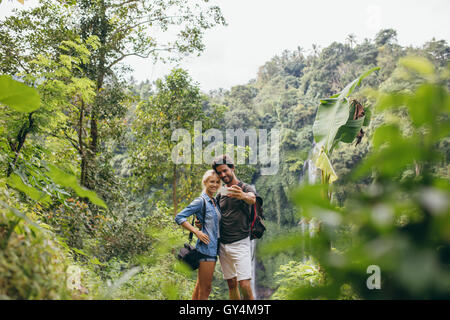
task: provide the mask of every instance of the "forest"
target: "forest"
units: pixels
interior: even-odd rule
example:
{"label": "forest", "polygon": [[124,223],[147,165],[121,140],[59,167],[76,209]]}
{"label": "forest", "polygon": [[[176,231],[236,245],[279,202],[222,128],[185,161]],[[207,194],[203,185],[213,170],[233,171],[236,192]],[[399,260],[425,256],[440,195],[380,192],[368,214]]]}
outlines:
{"label": "forest", "polygon": [[[184,127],[194,138],[194,122],[201,122],[203,132],[214,128],[224,133],[228,129],[277,129],[280,133],[278,173],[271,175],[261,175],[261,163],[238,165],[235,169],[240,180],[253,185],[264,200],[266,234],[257,242],[255,257],[255,288],[257,299],[287,300],[292,299],[450,299],[450,95],[450,48],[445,40],[432,39],[420,46],[399,46],[395,29],[381,29],[374,38],[357,41],[351,33],[344,43],[334,42],[323,48],[284,50],[260,67],[254,79],[231,88],[204,92],[185,69],[174,68],[168,75],[153,82],[137,82],[123,59],[133,55],[155,61],[180,61],[186,54],[199,54],[204,50],[203,35],[209,29],[228,24],[220,9],[201,0],[146,1],[142,0],[40,0],[39,7],[18,10],[0,22],[0,299],[115,299],[190,300],[197,275],[177,260],[175,252],[186,242],[188,233],[174,223],[174,215],[200,195],[202,174],[211,167],[209,163],[176,164],[170,159],[176,143],[172,138],[173,130]],[[228,300],[228,289],[217,265],[210,300]],[[173,40],[159,35],[170,30],[177,30]],[[370,279],[377,271],[381,271],[381,281]],[[246,148],[247,161],[251,150]]]}

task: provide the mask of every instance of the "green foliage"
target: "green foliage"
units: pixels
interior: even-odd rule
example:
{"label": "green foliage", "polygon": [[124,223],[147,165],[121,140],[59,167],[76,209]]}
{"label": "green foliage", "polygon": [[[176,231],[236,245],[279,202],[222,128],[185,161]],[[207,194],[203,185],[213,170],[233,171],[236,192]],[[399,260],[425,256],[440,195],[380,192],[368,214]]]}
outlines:
{"label": "green foliage", "polygon": [[35,89],[17,81],[13,80],[10,76],[6,75],[2,75],[0,78],[0,86],[2,89],[0,97],[0,102],[20,112],[32,112],[40,107],[40,102],[39,95]]}
{"label": "green foliage", "polygon": [[[323,194],[325,186],[306,186],[296,191],[294,198],[301,211],[302,216],[318,218],[321,222],[321,232],[311,240],[314,246],[314,255],[329,280],[321,288],[297,288],[295,297],[324,297],[334,299],[339,297],[343,285],[347,283],[360,297],[368,299],[418,298],[423,299],[449,298],[448,285],[450,278],[448,271],[450,242],[448,237],[449,223],[449,183],[432,173],[441,162],[442,150],[438,149],[438,142],[448,135],[449,99],[448,90],[441,85],[443,75],[429,73],[430,67],[422,60],[407,58],[400,63],[411,73],[420,72],[429,78],[428,82],[420,85],[411,94],[381,93],[375,109],[384,110],[402,107],[407,109],[409,116],[401,120],[411,122],[411,131],[406,133],[401,131],[398,117],[395,122],[378,127],[373,135],[373,151],[354,173],[352,183],[356,183],[359,178],[372,175],[372,185],[348,197],[344,208],[334,207]],[[350,227],[351,244],[340,250],[330,250],[328,246],[339,239],[339,230],[346,226]],[[381,288],[369,290],[366,280],[370,277],[366,269],[372,265],[380,266],[381,274]],[[287,245],[292,248],[299,247],[293,241]],[[416,116],[424,111],[428,114],[424,118]]]}
{"label": "green foliage", "polygon": [[[194,198],[201,190],[201,177],[209,165],[198,164],[194,163],[195,158],[191,151],[194,145],[194,140],[199,133],[194,131],[194,122],[198,120],[204,132],[221,119],[221,111],[214,105],[204,111],[205,97],[201,94],[198,85],[194,83],[186,71],[181,69],[175,69],[163,80],[158,80],[156,84],[156,93],[147,101],[143,101],[137,106],[136,117],[133,122],[133,129],[134,141],[132,146],[131,159],[133,170],[134,189],[140,192],[159,191],[158,197],[166,201],[170,199],[175,211],[181,198],[186,203]],[[174,132],[179,132],[183,129],[180,141],[174,139]],[[180,163],[172,160],[177,157],[181,157],[187,160]],[[170,191],[165,196],[165,189]],[[149,186],[153,186],[155,190],[151,190]],[[206,112],[212,113],[207,116]]]}
{"label": "green foliage", "polygon": [[[87,288],[91,288],[93,295],[101,299],[149,299],[153,300],[166,299],[189,299],[192,293],[195,284],[194,280],[195,274],[177,261],[174,252],[180,248],[187,237],[179,227],[173,223],[171,210],[160,203],[159,210],[154,211],[151,216],[139,219],[135,218],[133,222],[117,223],[115,229],[110,232],[105,230],[107,237],[115,237],[101,239],[97,246],[103,250],[103,245],[108,245],[109,249],[114,248],[113,252],[107,249],[103,252],[109,256],[108,260],[100,266],[96,266],[91,272],[100,275],[101,281],[95,281],[95,277],[87,278],[85,284]],[[143,243],[144,235],[147,240]]]}
{"label": "green foliage", "polygon": [[[276,176],[259,176],[257,169],[252,179],[257,191],[263,196],[265,214],[272,228],[279,226],[296,229],[299,218],[296,214],[289,196],[290,192],[305,175],[303,166],[312,148],[313,140],[313,132],[312,128],[319,98],[333,95],[343,90],[346,85],[365,72],[377,66],[382,68],[364,79],[362,89],[352,93],[352,97],[364,105],[365,115],[363,122],[364,134],[360,143],[355,147],[354,135],[340,135],[340,139],[350,142],[336,145],[328,159],[338,179],[329,190],[320,191],[329,195],[334,203],[344,207],[347,198],[366,188],[372,179],[366,177],[356,183],[350,180],[349,175],[365,157],[372,147],[370,140],[376,128],[383,123],[388,115],[374,113],[374,100],[367,87],[380,87],[380,92],[388,92],[406,89],[411,90],[419,83],[425,81],[422,75],[416,73],[407,79],[398,64],[398,59],[411,52],[426,57],[440,57],[435,64],[436,69],[445,64],[446,42],[432,41],[419,48],[403,47],[397,45],[389,30],[381,30],[380,34],[388,35],[386,42],[377,44],[375,40],[367,39],[359,43],[355,42],[348,44],[333,43],[324,49],[314,48],[312,54],[306,55],[302,48],[276,56],[260,68],[257,79],[249,81],[246,85],[239,85],[229,91],[217,90],[210,94],[210,100],[228,107],[222,128],[235,128],[239,126],[246,128],[281,128],[280,165]],[[280,265],[281,255],[273,253],[274,257],[268,256],[257,267],[257,280],[266,288],[276,288],[273,275]],[[448,161],[448,139],[442,139],[439,143],[446,156],[436,170],[442,176],[448,176],[446,165]],[[350,104],[344,122],[352,124]],[[299,66],[298,72],[287,73],[288,65]],[[355,133],[360,124],[357,120],[357,126],[349,126],[351,132]],[[285,264],[289,261],[288,255],[293,254],[291,249],[286,256]],[[262,293],[263,297],[267,298],[270,290]],[[266,239],[271,240],[273,236],[268,234]],[[347,235],[343,238],[352,238]]]}
{"label": "green foliage", "polygon": [[[297,242],[296,233],[299,229],[298,226],[293,227],[289,225],[283,224],[279,225],[275,222],[269,220],[265,222],[267,229],[263,238],[259,240],[257,244],[256,263],[258,267],[256,271],[257,283],[258,286],[272,292],[276,290],[278,286],[275,275],[281,266],[287,264],[294,259],[301,260],[304,252],[300,251],[291,250],[286,247],[287,243],[292,240]],[[283,247],[287,250],[280,251],[276,248]],[[295,235],[295,240],[291,237]]]}
{"label": "green foliage", "polygon": [[[36,8],[18,11],[0,22],[0,164],[0,298],[35,299],[190,299],[197,275],[176,262],[175,254],[188,235],[173,222],[173,214],[201,191],[200,178],[209,165],[197,164],[172,166],[170,159],[175,143],[171,138],[174,128],[184,128],[194,138],[193,121],[202,121],[203,129],[253,128],[280,129],[280,171],[274,176],[259,176],[259,165],[239,165],[235,172],[244,182],[253,183],[263,198],[268,229],[264,238],[258,242],[257,263],[257,287],[262,290],[260,298],[288,299],[295,298],[372,298],[381,296],[364,288],[368,263],[381,266],[383,297],[444,297],[437,277],[445,284],[448,274],[442,266],[448,266],[448,161],[450,153],[448,133],[448,44],[443,40],[432,40],[420,48],[403,48],[397,44],[395,30],[381,30],[374,40],[366,39],[360,44],[350,34],[345,44],[335,42],[322,49],[315,45],[309,56],[303,48],[283,52],[260,67],[256,79],[227,91],[220,89],[206,96],[184,70],[178,69],[156,83],[127,81],[129,68],[122,65],[126,57],[137,56],[165,60],[177,60],[187,53],[198,53],[204,49],[202,38],[206,30],[225,23],[219,8],[202,1],[158,1],[149,6],[150,1],[58,1],[42,0]],[[353,108],[347,104],[343,125],[337,130],[332,147],[339,141],[346,142],[326,156],[339,178],[331,190],[317,186],[300,189],[294,197],[301,207],[300,218],[289,194],[298,183],[313,144],[313,124],[319,97],[333,96],[359,75],[376,66],[382,69],[363,80],[365,85],[380,88],[379,92],[360,90],[354,97],[369,107],[363,120],[352,121]],[[217,265],[211,299],[228,299],[228,290]],[[311,238],[300,231],[306,224],[321,220],[319,237]],[[366,128],[366,136],[358,146],[350,145],[362,123]],[[81,269],[81,279],[72,283],[71,271]],[[368,110],[373,110],[376,99],[378,112],[369,118]],[[316,256],[318,262],[303,262],[311,255]],[[400,59],[408,53],[414,53],[416,58]],[[330,190],[333,194],[331,204],[325,196]],[[177,30],[177,35],[169,37],[170,30]]]}
{"label": "green foliage", "polygon": [[[54,185],[56,183],[66,187],[71,187],[82,196],[86,196],[101,205],[105,205],[94,192],[80,188],[75,176],[66,173],[52,164],[47,165],[51,168],[46,174],[51,178],[45,177],[40,168],[34,168],[25,161],[25,168],[31,168],[29,177],[19,170],[13,168],[17,173],[8,172],[7,179],[2,179],[1,190],[1,220],[0,224],[1,244],[0,268],[4,277],[0,284],[0,295],[6,299],[60,299],[70,297],[70,293],[66,287],[66,269],[69,260],[70,248],[52,233],[48,231],[51,227],[41,223],[42,226],[22,212],[15,208],[19,203],[15,198],[13,193],[6,190],[6,183],[23,193],[36,202],[38,207],[42,204],[49,205],[50,201],[50,195],[54,194],[55,188],[48,188],[50,184]],[[40,101],[39,95],[36,90],[7,79],[9,83],[1,88],[0,95],[6,98],[8,88],[13,93],[10,97],[1,100],[10,106],[15,107],[21,112],[28,112],[30,110],[21,108],[21,104],[15,104],[16,100],[28,102]],[[41,183],[44,178],[47,183],[42,191]],[[21,135],[21,149],[26,137]],[[31,212],[29,207],[25,204],[24,210]],[[15,149],[17,162],[19,149]],[[81,250],[73,249],[74,251],[84,254]],[[56,194],[61,195],[61,190],[57,190]],[[2,200],[4,196],[8,198],[6,202]],[[34,182],[30,187],[29,183],[30,180]]]}
{"label": "green foliage", "polygon": [[387,44],[391,44],[391,43],[396,41],[397,33],[394,29],[383,29],[378,32],[375,38],[375,41],[376,45],[380,47],[385,45]]}
{"label": "green foliage", "polygon": [[[340,92],[327,99],[322,100],[317,112],[315,121],[313,127],[314,138],[317,143],[322,146],[323,145],[327,154],[330,154],[334,144],[340,141],[347,141],[352,142],[359,131],[364,120],[364,117],[356,120],[353,120],[353,114],[351,114],[351,104],[347,99],[352,93],[355,88],[360,85],[361,81],[373,72],[380,68],[375,68],[366,72],[350,83]],[[356,121],[356,130],[352,127],[355,127],[355,121]],[[346,134],[351,136],[346,138]]]}
{"label": "green foliage", "polygon": [[299,287],[316,287],[321,285],[324,281],[324,276],[315,262],[314,264],[311,260],[304,263],[295,261],[291,261],[287,264],[280,266],[279,270],[274,274],[277,280],[276,282],[279,286],[276,291],[271,297],[271,299],[280,300],[284,300],[295,299],[296,297],[291,294]]}
{"label": "green foliage", "polygon": [[50,197],[42,192],[36,189],[25,184],[22,180],[19,175],[16,174],[12,174],[7,180],[8,185],[26,194],[32,199],[36,201],[40,201],[44,203],[48,203],[50,201]]}
{"label": "green foliage", "polygon": [[[0,207],[0,237],[1,241],[0,250],[0,272],[2,276],[0,279],[0,299],[66,299],[71,297],[71,293],[66,289],[66,269],[70,262],[67,254],[51,234],[42,231],[40,227],[35,227],[36,224],[30,224],[21,218],[11,212],[13,210],[5,209],[3,199]],[[1,194],[0,199],[4,198]]]}
{"label": "green foliage", "polygon": [[105,208],[107,207],[105,203],[96,195],[96,193],[80,186],[75,176],[67,173],[53,165],[49,163],[49,170],[48,174],[53,181],[58,184],[64,187],[72,188],[80,197],[85,197],[89,199],[92,203]]}

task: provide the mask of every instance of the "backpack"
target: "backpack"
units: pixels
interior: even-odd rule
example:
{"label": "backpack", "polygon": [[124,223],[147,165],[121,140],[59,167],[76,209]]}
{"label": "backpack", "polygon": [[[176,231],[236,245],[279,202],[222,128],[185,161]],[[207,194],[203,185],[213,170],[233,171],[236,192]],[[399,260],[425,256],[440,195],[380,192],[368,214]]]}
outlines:
{"label": "backpack", "polygon": [[[256,200],[255,204],[250,207],[251,212],[250,217],[250,238],[251,240],[256,239],[260,239],[263,235],[266,229],[265,225],[263,221],[265,219],[263,214],[263,210],[262,206],[263,202],[262,198],[258,197]],[[257,200],[260,199],[260,201]]]}

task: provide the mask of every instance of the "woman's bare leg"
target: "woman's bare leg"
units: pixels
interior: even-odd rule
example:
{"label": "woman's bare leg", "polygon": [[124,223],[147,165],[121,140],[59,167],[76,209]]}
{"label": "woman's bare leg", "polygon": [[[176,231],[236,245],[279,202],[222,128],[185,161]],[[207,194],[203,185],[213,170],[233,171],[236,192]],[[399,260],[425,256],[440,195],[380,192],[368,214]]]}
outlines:
{"label": "woman's bare leg", "polygon": [[211,291],[212,287],[212,281],[216,263],[215,261],[201,261],[199,267],[197,285],[198,283],[198,299],[201,300],[207,300]]}
{"label": "woman's bare leg", "polygon": [[195,287],[193,292],[192,299],[193,300],[199,300],[199,279],[198,281],[199,276],[199,272],[198,271],[198,275]]}

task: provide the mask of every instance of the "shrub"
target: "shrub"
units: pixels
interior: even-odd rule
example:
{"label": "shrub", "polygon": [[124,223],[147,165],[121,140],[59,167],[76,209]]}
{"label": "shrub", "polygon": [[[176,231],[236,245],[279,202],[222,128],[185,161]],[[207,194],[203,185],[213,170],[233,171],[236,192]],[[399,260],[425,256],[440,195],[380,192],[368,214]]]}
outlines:
{"label": "shrub", "polygon": [[68,260],[65,256],[63,250],[56,241],[52,240],[52,236],[34,227],[30,226],[25,222],[8,211],[0,207],[0,239],[1,243],[0,258],[0,298],[5,299],[67,299],[71,297],[71,293],[66,289],[66,269],[68,265]]}

